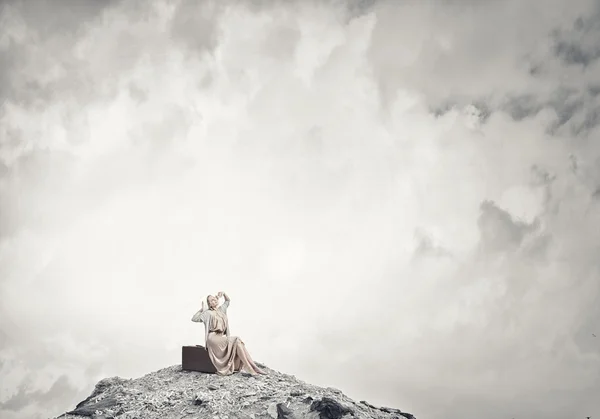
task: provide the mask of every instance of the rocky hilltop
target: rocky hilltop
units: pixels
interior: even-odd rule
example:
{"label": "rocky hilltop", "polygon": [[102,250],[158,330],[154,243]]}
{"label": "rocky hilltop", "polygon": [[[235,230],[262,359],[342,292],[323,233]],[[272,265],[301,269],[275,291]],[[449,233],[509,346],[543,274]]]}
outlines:
{"label": "rocky hilltop", "polygon": [[270,375],[254,377],[239,373],[226,377],[210,374],[182,370],[180,364],[165,368],[136,379],[108,378],[101,380],[88,398],[78,404],[73,410],[60,415],[57,419],[151,419],[155,418],[168,419],[251,419],[267,418],[278,419],[319,419],[379,418],[414,419],[413,415],[393,408],[377,407],[363,401],[355,402],[335,388],[323,388],[308,384],[290,375],[283,374],[259,364]]}

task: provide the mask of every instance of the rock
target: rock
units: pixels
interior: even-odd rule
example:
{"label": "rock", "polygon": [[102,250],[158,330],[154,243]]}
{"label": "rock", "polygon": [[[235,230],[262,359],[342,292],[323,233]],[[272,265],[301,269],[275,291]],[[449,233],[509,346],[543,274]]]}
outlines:
{"label": "rock", "polygon": [[100,381],[90,396],[80,403],[69,414],[69,419],[142,419],[146,418],[177,419],[317,419],[349,419],[348,413],[352,413],[355,419],[415,419],[412,415],[390,408],[377,408],[367,403],[355,402],[338,390],[311,385],[292,376],[265,368],[269,375],[261,376],[257,379],[250,379],[238,373],[229,376],[183,371],[180,365],[175,365],[145,375],[135,379],[126,380],[115,377]]}
{"label": "rock", "polygon": [[400,415],[406,418],[407,419],[416,419],[413,415],[409,413],[403,412],[399,409],[386,407],[382,407],[378,409],[384,412]]}
{"label": "rock", "polygon": [[76,409],[66,413],[70,415],[86,416],[90,417],[94,416],[96,411],[102,411],[118,407],[119,403],[117,399],[112,397],[108,397],[96,402],[85,404],[85,402],[89,402],[90,398],[87,399],[77,405]]}
{"label": "rock", "polygon": [[378,411],[379,407],[373,405],[366,401],[362,400],[359,402],[373,409],[377,409]]}
{"label": "rock", "polygon": [[282,403],[278,403],[277,406],[277,419],[295,419],[295,416],[292,410]]}
{"label": "rock", "polygon": [[201,393],[197,393],[194,397],[193,402],[194,405],[199,406],[205,406],[209,403],[209,399],[211,399],[205,394]]}
{"label": "rock", "polygon": [[81,402],[77,404],[74,411],[85,405],[90,403],[90,401],[97,397],[106,391],[107,389],[112,388],[119,387],[127,383],[129,381],[118,377],[111,377],[100,380],[96,385],[91,395],[87,398]]}
{"label": "rock", "polygon": [[323,397],[321,400],[317,400],[312,403],[309,410],[319,412],[319,417],[322,419],[339,419],[346,414],[353,413],[353,411],[347,407],[344,406],[335,400],[331,398],[327,397]]}
{"label": "rock", "polygon": [[277,411],[277,407],[276,403],[271,403],[273,404],[270,404],[267,410],[267,413],[271,418],[276,419],[277,419],[278,415]]}
{"label": "rock", "polygon": [[359,402],[363,404],[366,406],[370,407],[371,409],[378,410],[388,413],[394,414],[402,416],[407,419],[415,419],[415,418],[412,414],[405,412],[401,411],[400,409],[385,407],[378,407],[371,404],[363,400]]}

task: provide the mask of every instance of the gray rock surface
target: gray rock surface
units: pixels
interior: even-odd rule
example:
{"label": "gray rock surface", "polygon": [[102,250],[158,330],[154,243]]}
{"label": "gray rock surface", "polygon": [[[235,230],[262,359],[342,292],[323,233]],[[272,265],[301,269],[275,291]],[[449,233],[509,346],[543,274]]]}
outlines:
{"label": "gray rock surface", "polygon": [[261,365],[270,375],[253,377],[241,373],[225,377],[197,372],[183,371],[179,364],[146,375],[136,379],[125,379],[114,377],[101,380],[89,397],[77,405],[74,409],[54,419],[151,419],[155,418],[168,419],[305,419],[347,419],[351,418],[414,419],[412,415],[398,409],[374,406],[364,401],[355,402],[336,389],[317,387],[298,380],[293,376],[280,373]]}

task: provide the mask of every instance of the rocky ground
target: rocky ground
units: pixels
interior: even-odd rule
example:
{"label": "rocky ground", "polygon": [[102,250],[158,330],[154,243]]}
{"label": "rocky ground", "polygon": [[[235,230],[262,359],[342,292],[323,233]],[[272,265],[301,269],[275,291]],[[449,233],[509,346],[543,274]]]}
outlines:
{"label": "rocky ground", "polygon": [[171,366],[135,379],[125,379],[114,377],[101,380],[88,398],[77,405],[75,409],[54,419],[151,419],[155,418],[168,419],[237,419],[262,418],[297,419],[380,418],[415,419],[412,415],[397,409],[374,406],[364,401],[355,402],[336,389],[322,388],[305,383],[292,376],[280,373],[259,364],[270,375],[254,377],[239,373],[226,377],[197,372],[183,371],[180,365]]}

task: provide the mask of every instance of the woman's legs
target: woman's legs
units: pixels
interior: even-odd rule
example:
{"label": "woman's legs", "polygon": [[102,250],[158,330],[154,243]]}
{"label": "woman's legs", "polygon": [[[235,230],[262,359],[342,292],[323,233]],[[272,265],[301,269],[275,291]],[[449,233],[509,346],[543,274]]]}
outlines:
{"label": "woman's legs", "polygon": [[244,343],[239,338],[235,339],[236,351],[237,356],[240,360],[243,366],[247,369],[250,374],[255,375],[259,373],[254,367],[253,363],[248,358]]}
{"label": "woman's legs", "polygon": [[237,371],[247,370],[251,375],[263,374],[267,374],[259,368],[253,360],[248,352],[243,341],[238,337],[229,337],[211,332],[208,337],[207,348],[211,361],[220,375],[228,375]]}
{"label": "woman's legs", "polygon": [[260,374],[266,375],[266,372],[262,371],[255,363],[251,357],[244,343],[240,338],[236,338],[235,341],[236,349],[236,353],[243,366],[248,369],[249,373],[253,375]]}
{"label": "woman's legs", "polygon": [[260,374],[266,375],[267,373],[259,368],[253,360],[250,355],[244,344],[242,343],[245,353],[246,357],[248,360],[248,361],[255,371]]}

